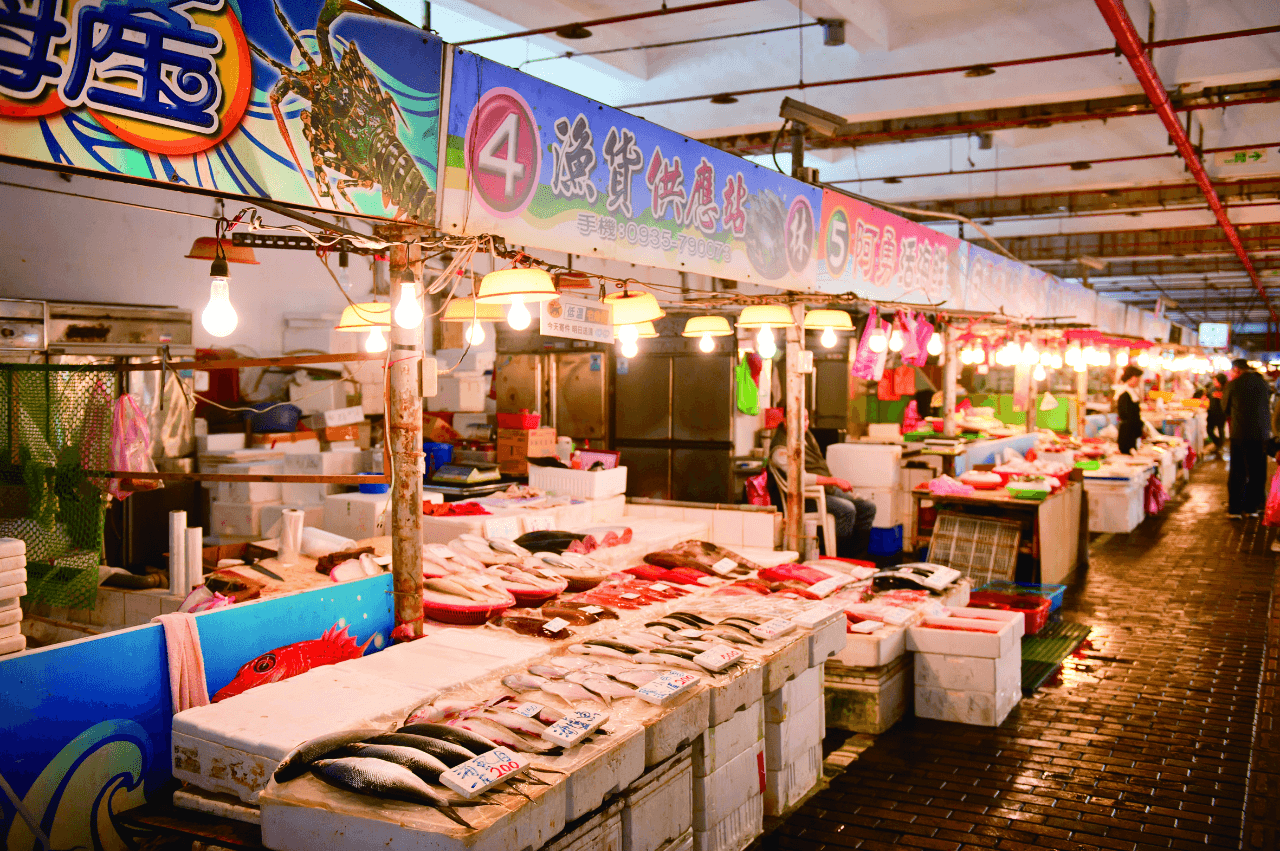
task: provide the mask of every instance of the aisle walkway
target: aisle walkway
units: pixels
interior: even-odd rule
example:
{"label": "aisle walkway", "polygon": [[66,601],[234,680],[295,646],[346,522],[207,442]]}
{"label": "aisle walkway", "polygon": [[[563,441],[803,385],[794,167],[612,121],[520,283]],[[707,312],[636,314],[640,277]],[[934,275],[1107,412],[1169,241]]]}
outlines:
{"label": "aisle walkway", "polygon": [[1271,613],[1276,557],[1267,551],[1269,534],[1254,520],[1232,522],[1225,518],[1225,469],[1221,463],[1201,464],[1188,488],[1157,518],[1151,518],[1134,534],[1095,540],[1091,566],[1066,599],[1065,618],[1092,625],[1091,647],[1067,662],[1061,684],[1046,686],[995,730],[908,718],[880,738],[758,846],[765,850],[921,848],[954,851],[1043,849],[1280,848],[1280,693],[1276,685],[1280,643],[1280,616]]}

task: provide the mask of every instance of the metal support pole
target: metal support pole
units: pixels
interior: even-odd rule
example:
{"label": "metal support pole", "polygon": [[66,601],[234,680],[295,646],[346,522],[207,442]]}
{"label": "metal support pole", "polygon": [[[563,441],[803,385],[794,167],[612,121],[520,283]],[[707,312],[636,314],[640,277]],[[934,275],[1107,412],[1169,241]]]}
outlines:
{"label": "metal support pole", "polygon": [[793,122],[791,128],[792,177],[803,180],[804,162],[804,126],[797,122]]}
{"label": "metal support pole", "polygon": [[958,379],[959,364],[955,329],[949,327],[945,330],[944,339],[943,404],[943,435],[949,437],[956,437],[957,431],[955,412],[956,402],[956,387]]}
{"label": "metal support pole", "polygon": [[[423,406],[421,382],[421,367],[423,348],[423,326],[405,329],[392,322],[390,329],[390,352],[388,372],[389,402],[386,419],[387,443],[390,451],[394,484],[391,496],[391,525],[394,608],[396,625],[412,624],[412,635],[422,635],[422,491],[424,468],[422,437]],[[407,247],[399,244],[391,252],[392,280],[411,264]]]}
{"label": "metal support pole", "polygon": [[[803,377],[798,370],[803,344],[802,318],[786,329],[786,373],[785,378],[788,473],[788,490],[785,516],[784,547],[804,555],[803,538],[804,532],[805,426],[805,398]],[[801,313],[804,308],[794,308]]]}
{"label": "metal support pole", "polygon": [[1088,369],[1076,373],[1077,420],[1076,429],[1076,439],[1083,439],[1085,435],[1086,411],[1086,404],[1088,393]]}
{"label": "metal support pole", "polygon": [[1025,421],[1026,429],[1026,433],[1030,434],[1036,431],[1037,426],[1038,410],[1037,398],[1038,388],[1038,383],[1034,378],[1034,376],[1029,370],[1027,379],[1028,383],[1028,408]]}

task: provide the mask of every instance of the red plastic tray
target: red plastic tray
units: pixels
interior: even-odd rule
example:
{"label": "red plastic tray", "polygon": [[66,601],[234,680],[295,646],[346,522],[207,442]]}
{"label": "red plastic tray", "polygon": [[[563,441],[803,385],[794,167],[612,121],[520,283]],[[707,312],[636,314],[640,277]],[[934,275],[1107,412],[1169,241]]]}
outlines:
{"label": "red plastic tray", "polygon": [[1024,614],[1025,626],[1024,632],[1028,635],[1035,634],[1045,626],[1051,610],[1051,600],[1043,597],[1021,594],[1008,594],[997,592],[975,591],[970,593],[968,606],[975,608],[992,608],[1015,611],[1020,611]]}
{"label": "red plastic tray", "polygon": [[526,410],[517,413],[497,413],[496,418],[498,428],[528,430],[537,429],[540,424],[540,413],[531,413]]}

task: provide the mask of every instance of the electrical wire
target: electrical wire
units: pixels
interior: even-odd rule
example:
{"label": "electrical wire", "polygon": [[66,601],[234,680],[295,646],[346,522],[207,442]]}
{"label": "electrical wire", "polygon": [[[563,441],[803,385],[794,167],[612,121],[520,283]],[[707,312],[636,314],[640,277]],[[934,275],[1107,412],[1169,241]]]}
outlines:
{"label": "electrical wire", "polygon": [[561,59],[589,57],[619,53],[680,46],[768,34],[821,25],[818,21],[795,25],[787,25],[757,30],[673,41],[639,45],[585,52],[568,51],[560,54],[534,59],[527,59],[516,69],[518,70],[529,64]]}

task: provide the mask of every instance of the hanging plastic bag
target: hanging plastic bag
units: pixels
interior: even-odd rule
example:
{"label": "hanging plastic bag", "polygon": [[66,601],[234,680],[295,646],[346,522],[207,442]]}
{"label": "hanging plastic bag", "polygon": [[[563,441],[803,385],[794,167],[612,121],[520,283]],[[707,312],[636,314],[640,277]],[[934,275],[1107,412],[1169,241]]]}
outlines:
{"label": "hanging plastic bag", "polygon": [[767,472],[761,472],[760,474],[747,478],[746,483],[747,498],[749,504],[759,506],[768,506],[772,504],[767,488]]}
{"label": "hanging plastic bag", "polygon": [[884,374],[878,383],[877,392],[877,397],[879,401],[898,401],[900,397],[896,387],[895,374],[891,371]]}
{"label": "hanging plastic bag", "polygon": [[[111,468],[114,472],[153,473],[157,470],[151,456],[151,439],[147,420],[131,394],[123,394],[116,402],[113,410],[111,448]],[[110,480],[108,491],[114,498],[123,499],[133,492],[157,489],[163,484],[159,479],[133,479],[125,476]]]}
{"label": "hanging plastic bag", "polygon": [[874,331],[880,328],[881,324],[877,317],[877,311],[875,306],[871,306],[861,339],[860,339],[851,369],[852,376],[865,380],[879,380],[876,370],[877,362],[882,356],[870,350],[870,340]]}
{"label": "hanging plastic bag", "polygon": [[1280,526],[1280,471],[1278,469],[1271,482],[1270,489],[1263,516],[1263,526]]}
{"label": "hanging plastic bag", "polygon": [[746,359],[740,361],[736,369],[737,408],[741,413],[753,416],[758,415],[760,411],[758,403],[758,386]]}
{"label": "hanging plastic bag", "polygon": [[914,363],[921,348],[917,342],[916,331],[918,319],[910,309],[899,311],[895,319],[895,326],[900,330],[903,340],[903,347],[900,352],[903,363]]}

